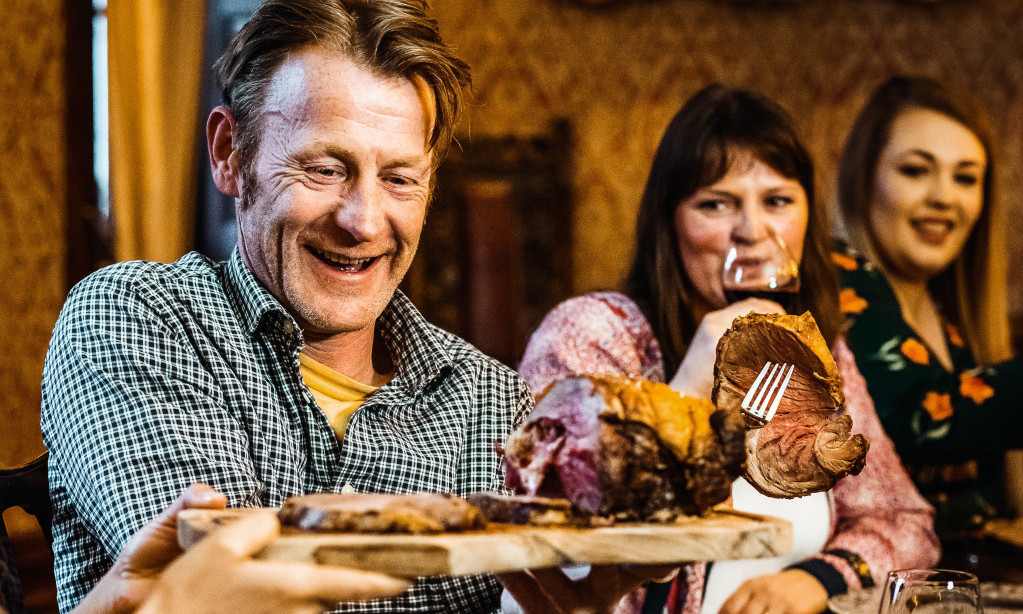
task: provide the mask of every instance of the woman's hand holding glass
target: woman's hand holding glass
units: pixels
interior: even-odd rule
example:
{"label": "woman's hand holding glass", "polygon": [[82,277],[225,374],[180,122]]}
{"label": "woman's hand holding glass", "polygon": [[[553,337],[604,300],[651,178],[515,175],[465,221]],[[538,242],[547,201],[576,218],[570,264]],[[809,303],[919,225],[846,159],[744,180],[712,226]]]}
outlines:
{"label": "woman's hand holding glass", "polygon": [[731,326],[735,318],[747,315],[751,312],[762,313],[784,313],[783,308],[775,302],[757,298],[750,298],[726,306],[721,309],[707,313],[702,319],[676,374],[669,383],[670,387],[676,391],[687,396],[709,399],[713,385],[713,369],[716,359],[716,348],[721,337]]}
{"label": "woman's hand holding glass", "polygon": [[716,359],[716,347],[719,339],[731,326],[735,318],[753,313],[787,313],[799,288],[799,274],[798,265],[785,243],[771,227],[766,226],[767,239],[751,243],[732,243],[726,253],[722,270],[721,286],[727,305],[704,315],[677,373],[670,383],[673,389],[687,395],[709,398],[713,382],[713,365]]}

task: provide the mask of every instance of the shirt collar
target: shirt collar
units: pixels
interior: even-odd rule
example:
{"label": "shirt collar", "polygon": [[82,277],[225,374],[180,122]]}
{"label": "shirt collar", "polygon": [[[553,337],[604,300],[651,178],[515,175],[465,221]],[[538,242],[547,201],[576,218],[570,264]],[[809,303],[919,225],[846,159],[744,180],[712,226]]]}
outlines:
{"label": "shirt collar", "polygon": [[379,333],[387,346],[396,367],[395,377],[389,385],[381,389],[380,393],[391,387],[399,388],[411,396],[415,396],[436,378],[451,369],[453,361],[446,338],[448,334],[429,324],[408,298],[401,291],[397,291],[377,321]]}
{"label": "shirt collar", "polygon": [[246,332],[250,335],[254,334],[268,313],[276,314],[276,318],[295,327],[294,321],[277,299],[271,294],[246,265],[242,259],[239,248],[236,246],[227,264],[225,285],[229,298],[238,314]]}
{"label": "shirt collar", "polygon": [[[378,330],[392,357],[396,370],[394,380],[378,392],[384,395],[386,390],[399,390],[412,397],[442,373],[448,371],[453,363],[445,338],[447,334],[428,323],[409,299],[400,291],[396,291],[378,319]],[[270,313],[273,321],[280,321],[285,328],[289,323],[295,327],[294,319],[255,276],[242,260],[240,250],[236,247],[227,263],[226,284],[227,293],[247,333],[253,335]]]}

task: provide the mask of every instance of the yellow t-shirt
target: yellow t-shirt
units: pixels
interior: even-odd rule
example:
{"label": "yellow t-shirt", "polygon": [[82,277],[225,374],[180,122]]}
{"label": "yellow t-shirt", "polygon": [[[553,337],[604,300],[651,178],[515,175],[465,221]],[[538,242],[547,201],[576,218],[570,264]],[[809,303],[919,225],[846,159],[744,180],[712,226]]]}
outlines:
{"label": "yellow t-shirt", "polygon": [[327,417],[338,439],[343,439],[348,421],[369,395],[378,389],[378,387],[362,384],[322,364],[303,353],[300,353],[300,372],[315,399]]}

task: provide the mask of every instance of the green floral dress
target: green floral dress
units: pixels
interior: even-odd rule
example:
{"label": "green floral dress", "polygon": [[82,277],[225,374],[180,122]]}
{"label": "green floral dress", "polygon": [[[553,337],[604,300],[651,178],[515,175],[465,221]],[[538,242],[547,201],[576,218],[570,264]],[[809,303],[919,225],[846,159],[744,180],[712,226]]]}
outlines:
{"label": "green floral dress", "polygon": [[865,260],[845,250],[832,256],[842,274],[841,307],[847,318],[847,340],[874,401],[877,413],[920,491],[936,507],[935,530],[945,546],[969,540],[983,522],[1004,510],[1003,454],[1006,449],[1023,447],[1023,361],[1015,360],[979,368],[956,327],[947,321],[943,327],[954,368],[947,371],[903,318],[894,292],[882,273]]}

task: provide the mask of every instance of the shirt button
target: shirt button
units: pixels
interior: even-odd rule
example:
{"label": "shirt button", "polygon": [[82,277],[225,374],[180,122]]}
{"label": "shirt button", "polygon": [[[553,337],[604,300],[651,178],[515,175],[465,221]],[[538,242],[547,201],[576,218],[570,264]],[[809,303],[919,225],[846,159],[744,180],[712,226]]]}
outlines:
{"label": "shirt button", "polygon": [[286,333],[290,334],[294,333],[296,328],[294,324],[290,319],[284,323],[284,329]]}

